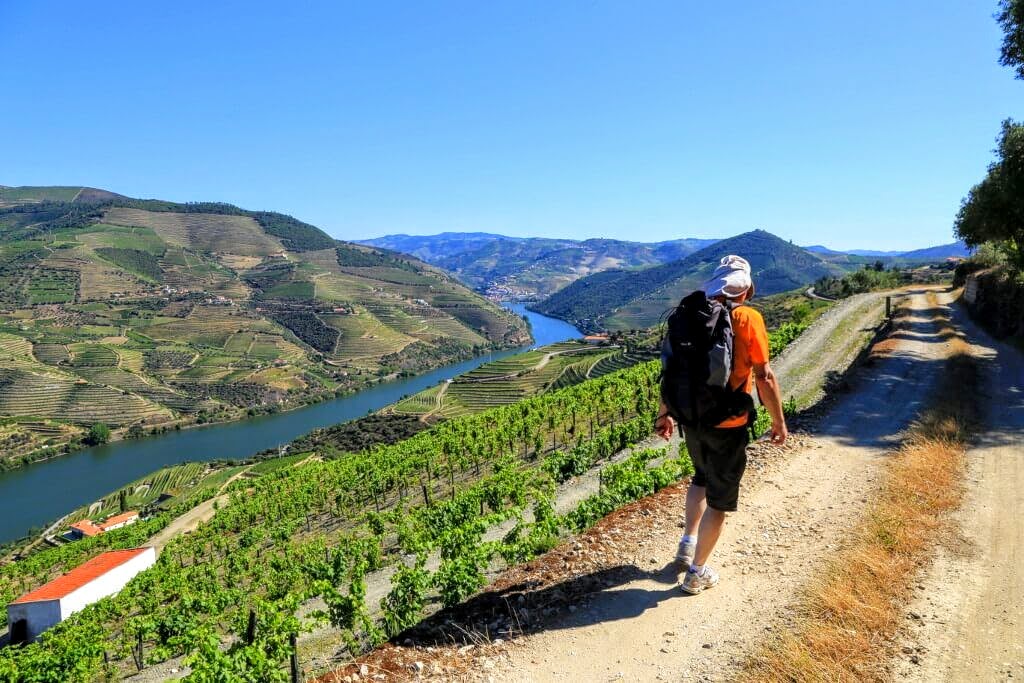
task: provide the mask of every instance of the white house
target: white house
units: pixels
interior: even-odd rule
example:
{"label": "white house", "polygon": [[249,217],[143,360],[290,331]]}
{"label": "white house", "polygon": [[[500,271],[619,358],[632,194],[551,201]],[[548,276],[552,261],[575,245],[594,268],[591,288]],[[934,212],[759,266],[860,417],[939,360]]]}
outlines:
{"label": "white house", "polygon": [[44,631],[62,621],[72,614],[103,598],[117,593],[135,576],[155,563],[157,553],[152,546],[131,549],[111,551],[98,555],[78,567],[14,601],[7,608],[11,644],[33,641]]}

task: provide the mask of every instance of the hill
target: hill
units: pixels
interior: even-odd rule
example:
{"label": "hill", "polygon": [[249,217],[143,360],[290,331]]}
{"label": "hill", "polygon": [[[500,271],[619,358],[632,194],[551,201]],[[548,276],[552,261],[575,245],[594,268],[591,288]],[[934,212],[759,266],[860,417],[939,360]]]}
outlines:
{"label": "hill", "polygon": [[184,423],[233,419],[257,412],[286,408],[362,388],[396,372],[414,373],[479,354],[486,349],[523,345],[530,339],[525,323],[439,270],[416,259],[333,239],[317,228],[286,215],[213,203],[189,204],[133,199],[91,188],[4,188],[0,192],[6,206],[0,210],[0,444],[6,457],[46,454],[46,448],[77,440],[92,423],[100,422],[138,434]]}
{"label": "hill", "polygon": [[46,202],[71,202],[82,203],[95,202],[119,199],[126,199],[122,195],[95,188],[79,186],[25,186],[13,187],[0,185],[0,209],[16,206],[31,205],[36,205]]}
{"label": "hill", "polygon": [[683,239],[653,243],[644,243],[605,239],[583,240],[509,237],[487,233],[443,233],[429,236],[392,235],[359,242],[413,255],[454,274],[467,284],[494,297],[506,299],[529,299],[547,296],[582,277],[609,269],[629,269],[656,265],[679,259],[715,241],[700,239]]}
{"label": "hill", "polygon": [[833,250],[821,245],[815,245],[802,247],[806,250],[816,254],[833,257],[850,256],[868,258],[878,258],[884,261],[942,260],[951,257],[965,258],[970,255],[970,250],[961,239],[952,243],[907,251],[885,251],[856,249],[844,251]]}
{"label": "hill", "polygon": [[666,310],[677,303],[681,297],[701,284],[726,254],[741,254],[750,261],[759,295],[778,293],[814,282],[818,278],[843,272],[841,266],[829,263],[820,257],[762,230],[757,230],[717,242],[680,260],[641,270],[609,270],[580,279],[534,306],[537,311],[570,321],[584,329],[624,329],[648,327],[657,323]]}
{"label": "hill", "polygon": [[970,256],[971,252],[967,245],[961,240],[952,243],[910,251],[904,252],[900,254],[900,258],[911,260],[943,259],[952,257],[957,258],[966,258]]}

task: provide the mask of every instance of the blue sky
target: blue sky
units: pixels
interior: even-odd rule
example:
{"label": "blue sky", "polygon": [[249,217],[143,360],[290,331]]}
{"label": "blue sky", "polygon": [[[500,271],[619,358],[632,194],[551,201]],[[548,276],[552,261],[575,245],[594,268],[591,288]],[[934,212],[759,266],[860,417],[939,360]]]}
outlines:
{"label": "blue sky", "polygon": [[992,17],[996,3],[967,0],[729,2],[192,2],[0,0],[0,184],[88,184],[139,197],[227,201],[247,208],[282,210],[348,240],[398,232],[426,234],[446,230],[481,230],[523,235],[657,240],[692,236],[721,237],[760,227],[801,244],[822,243],[837,248],[913,248],[952,240],[951,225],[962,195],[984,175],[1002,118],[1024,116],[1024,85],[997,64],[1000,33]]}

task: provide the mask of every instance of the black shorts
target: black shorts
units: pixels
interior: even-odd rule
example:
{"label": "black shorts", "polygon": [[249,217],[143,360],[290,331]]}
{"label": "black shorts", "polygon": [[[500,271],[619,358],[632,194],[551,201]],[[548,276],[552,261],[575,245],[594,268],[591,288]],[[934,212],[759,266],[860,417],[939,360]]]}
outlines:
{"label": "black shorts", "polygon": [[695,468],[695,474],[692,480],[694,485],[706,488],[706,498],[708,507],[725,512],[736,511],[740,484],[746,465],[746,447],[749,442],[749,433],[746,427],[693,430],[684,426],[683,430],[688,452]]}

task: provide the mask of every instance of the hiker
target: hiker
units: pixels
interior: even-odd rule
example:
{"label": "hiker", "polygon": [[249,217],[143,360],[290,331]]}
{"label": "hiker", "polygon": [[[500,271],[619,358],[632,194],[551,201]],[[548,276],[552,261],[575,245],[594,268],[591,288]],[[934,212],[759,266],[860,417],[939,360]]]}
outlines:
{"label": "hiker", "polygon": [[746,466],[746,448],[755,413],[751,391],[753,384],[771,417],[771,443],[784,444],[788,434],[782,407],[779,385],[769,365],[769,342],[763,318],[757,310],[743,304],[755,295],[748,261],[736,255],[724,256],[713,275],[695,292],[684,299],[670,317],[663,347],[662,401],[655,425],[656,433],[668,441],[678,424],[696,471],[686,494],[685,530],[676,556],[686,571],[681,587],[685,593],[697,594],[718,584],[719,575],[707,562],[719,538],[727,513],[736,511],[740,482]]}

